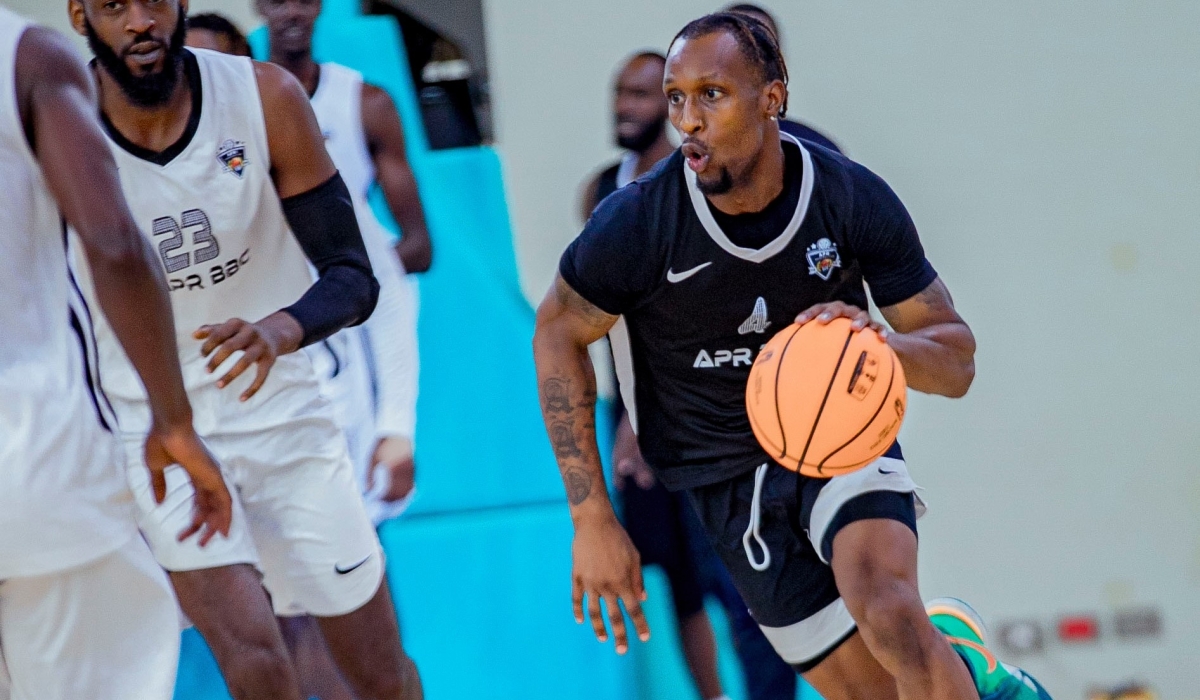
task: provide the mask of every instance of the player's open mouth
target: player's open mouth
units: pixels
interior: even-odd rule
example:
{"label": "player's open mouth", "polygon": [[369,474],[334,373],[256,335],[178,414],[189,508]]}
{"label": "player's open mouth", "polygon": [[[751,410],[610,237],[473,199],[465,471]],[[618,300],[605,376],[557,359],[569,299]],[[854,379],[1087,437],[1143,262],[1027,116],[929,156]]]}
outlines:
{"label": "player's open mouth", "polygon": [[157,42],[142,42],[131,47],[126,55],[129,60],[140,66],[150,66],[157,62],[162,56],[164,52],[163,46]]}
{"label": "player's open mouth", "polygon": [[710,159],[709,154],[701,147],[693,143],[685,143],[681,148],[681,152],[686,160],[688,167],[697,173],[702,172],[706,167]]}

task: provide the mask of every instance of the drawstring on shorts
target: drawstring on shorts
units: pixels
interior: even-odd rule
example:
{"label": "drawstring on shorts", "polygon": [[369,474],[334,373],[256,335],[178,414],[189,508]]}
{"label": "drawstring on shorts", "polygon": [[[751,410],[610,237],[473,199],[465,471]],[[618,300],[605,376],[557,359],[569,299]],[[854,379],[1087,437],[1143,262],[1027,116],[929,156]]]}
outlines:
{"label": "drawstring on shorts", "polygon": [[[760,535],[762,489],[769,463],[764,463],[756,469],[753,495],[751,504],[749,524],[743,536],[742,540],[749,564],[755,570],[760,572],[765,571],[769,568],[771,561],[771,554],[765,542]],[[761,562],[757,560],[751,542],[751,537],[756,540],[763,553],[763,558]]]}

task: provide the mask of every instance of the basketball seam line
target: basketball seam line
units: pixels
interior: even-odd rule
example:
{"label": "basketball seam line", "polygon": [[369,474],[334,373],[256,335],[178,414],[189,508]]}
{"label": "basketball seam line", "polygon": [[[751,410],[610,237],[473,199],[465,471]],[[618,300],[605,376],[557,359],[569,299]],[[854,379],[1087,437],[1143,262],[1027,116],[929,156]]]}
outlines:
{"label": "basketball seam line", "polygon": [[[798,461],[798,469],[802,468],[804,464],[804,460],[810,447],[828,399],[846,353],[849,345],[854,335],[855,331],[851,330],[848,334],[837,362],[833,370],[831,378],[815,419],[803,452]],[[821,465],[817,465],[818,475],[823,471]]]}
{"label": "basketball seam line", "polygon": [[890,358],[892,371],[889,380],[888,387],[884,395],[884,399],[873,415],[860,431],[859,431],[845,443],[837,448],[824,458],[818,465],[819,470],[823,469],[826,462],[833,456],[854,442],[858,437],[862,435],[878,416],[887,402],[887,398],[890,394],[890,390],[894,384],[895,374],[895,364],[896,360],[894,355]]}
{"label": "basketball seam line", "polygon": [[753,431],[760,444],[769,455],[779,449],[765,435],[765,431],[761,437],[759,432],[763,432],[761,425],[754,417],[753,413],[747,410],[747,415]]}
{"label": "basketball seam line", "polygon": [[780,452],[779,459],[783,459],[787,453],[786,447],[787,443],[786,430],[782,423],[779,404],[779,381],[787,351],[791,343],[802,327],[797,327],[789,338],[781,352],[775,375],[775,387],[774,398],[776,418],[779,427],[782,445]]}

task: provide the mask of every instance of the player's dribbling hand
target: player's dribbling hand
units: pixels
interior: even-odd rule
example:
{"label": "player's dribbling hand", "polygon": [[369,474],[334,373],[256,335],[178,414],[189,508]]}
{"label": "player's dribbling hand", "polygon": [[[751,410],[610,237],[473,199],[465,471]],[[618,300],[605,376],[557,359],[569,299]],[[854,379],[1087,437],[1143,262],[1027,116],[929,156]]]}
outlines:
{"label": "player's dribbling hand", "polygon": [[577,524],[573,547],[572,598],[576,623],[584,623],[584,599],[586,595],[588,612],[597,640],[607,642],[608,634],[600,600],[604,600],[618,654],[625,654],[628,649],[628,639],[621,603],[633,623],[639,639],[644,642],[650,639],[650,630],[640,605],[646,598],[642,577],[640,555],[615,516]]}
{"label": "player's dribbling hand", "polygon": [[839,301],[834,301],[815,305],[801,313],[795,318],[795,323],[801,325],[814,321],[823,325],[837,318],[847,318],[851,320],[851,326],[853,330],[858,331],[868,327],[876,331],[885,340],[889,331],[884,325],[872,319],[868,311],[859,308]]}
{"label": "player's dribbling hand", "polygon": [[297,321],[284,312],[277,312],[257,323],[252,323],[235,318],[218,325],[204,325],[193,334],[194,339],[205,341],[201,348],[202,356],[208,358],[207,371],[211,374],[234,353],[240,351],[244,353],[229,371],[217,381],[218,388],[224,388],[255,364],[257,373],[252,385],[240,396],[240,401],[248,401],[263,386],[278,356],[298,350],[303,333]]}
{"label": "player's dribbling hand", "polygon": [[387,487],[380,496],[382,500],[389,503],[398,501],[408,496],[415,487],[415,466],[413,446],[410,440],[399,437],[386,437],[378,440],[371,461],[372,468],[367,471],[366,488],[368,492],[375,488],[375,470],[381,467],[386,470],[388,477]]}
{"label": "player's dribbling hand", "polygon": [[182,541],[199,533],[199,546],[204,547],[218,533],[228,537],[232,516],[232,500],[216,460],[192,429],[164,430],[154,426],[146,439],[144,450],[145,463],[150,471],[152,489],[156,503],[162,503],[166,495],[165,469],[177,463],[187,472],[194,488],[194,510],[192,524],[178,535],[178,540]]}

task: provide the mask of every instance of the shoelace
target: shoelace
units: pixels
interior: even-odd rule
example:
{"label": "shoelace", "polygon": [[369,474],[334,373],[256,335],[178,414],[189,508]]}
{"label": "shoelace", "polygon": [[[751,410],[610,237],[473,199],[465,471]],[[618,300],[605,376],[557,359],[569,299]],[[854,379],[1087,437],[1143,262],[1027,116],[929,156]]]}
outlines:
{"label": "shoelace", "polygon": [[[743,544],[750,566],[757,571],[762,572],[769,568],[771,561],[771,555],[769,549],[760,534],[761,514],[761,499],[762,489],[769,463],[764,463],[756,469],[754,488],[750,512],[750,521],[742,539]],[[756,540],[763,553],[763,558],[761,562],[757,560],[751,542],[752,537]]]}

